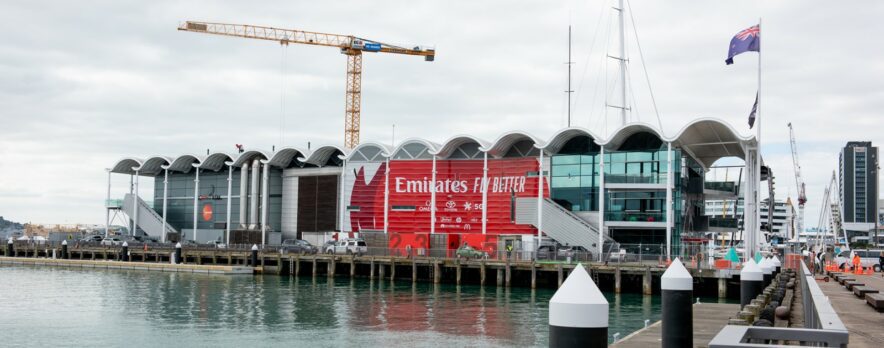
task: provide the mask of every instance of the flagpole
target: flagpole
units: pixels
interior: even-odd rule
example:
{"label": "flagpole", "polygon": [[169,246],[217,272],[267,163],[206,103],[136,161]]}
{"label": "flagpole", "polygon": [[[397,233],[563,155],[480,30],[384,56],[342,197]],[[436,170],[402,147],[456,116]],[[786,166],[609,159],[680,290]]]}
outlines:
{"label": "flagpole", "polygon": [[[755,236],[752,238],[755,245],[751,246],[753,253],[758,244],[757,239],[761,234],[760,226],[761,222],[760,217],[760,198],[761,176],[761,168],[762,164],[761,155],[761,130],[762,126],[761,107],[761,68],[762,64],[761,55],[761,17],[759,17],[758,32],[758,63],[757,68],[758,72],[757,87],[757,98],[756,121],[757,122],[756,135],[757,145],[756,158],[757,184],[755,192],[755,212],[756,216],[755,227]],[[769,213],[773,211],[774,202],[769,202]]]}

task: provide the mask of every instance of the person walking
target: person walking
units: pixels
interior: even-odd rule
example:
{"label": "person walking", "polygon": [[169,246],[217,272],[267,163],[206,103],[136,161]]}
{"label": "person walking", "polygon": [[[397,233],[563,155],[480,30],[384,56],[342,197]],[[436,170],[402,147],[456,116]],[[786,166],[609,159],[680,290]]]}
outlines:
{"label": "person walking", "polygon": [[879,255],[879,269],[883,274],[884,272],[884,251],[881,251]]}
{"label": "person walking", "polygon": [[861,263],[861,259],[859,255],[857,255],[859,254],[854,252],[853,261],[853,270],[855,271],[859,269]]}

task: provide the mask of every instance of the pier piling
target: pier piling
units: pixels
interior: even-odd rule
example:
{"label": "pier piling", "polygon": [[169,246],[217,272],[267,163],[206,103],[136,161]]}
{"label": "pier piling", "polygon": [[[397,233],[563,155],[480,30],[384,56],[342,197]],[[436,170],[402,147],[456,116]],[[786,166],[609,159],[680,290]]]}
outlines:
{"label": "pier piling", "polygon": [[718,278],[718,298],[727,298],[727,278]]}
{"label": "pier piling", "polygon": [[621,294],[621,271],[619,266],[615,268],[614,279],[614,292],[619,294],[620,292]]}
{"label": "pier piling", "polygon": [[646,268],[643,275],[642,280],[642,291],[643,295],[652,295],[652,275],[650,269],[651,268]]}
{"label": "pier piling", "polygon": [[434,259],[433,262],[433,283],[435,284],[439,284],[441,280],[441,274],[440,267],[438,262],[439,261]]}
{"label": "pier piling", "polygon": [[666,348],[689,347],[693,346],[693,312],[692,308],[693,288],[693,279],[678,257],[676,258],[661,277],[662,303],[662,347]]}

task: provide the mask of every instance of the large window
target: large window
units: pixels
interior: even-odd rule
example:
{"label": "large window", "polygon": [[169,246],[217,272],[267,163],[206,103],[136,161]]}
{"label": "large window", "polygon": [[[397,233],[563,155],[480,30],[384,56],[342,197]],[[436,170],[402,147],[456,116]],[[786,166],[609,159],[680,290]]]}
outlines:
{"label": "large window", "polygon": [[552,157],[550,178],[551,188],[551,197],[561,205],[573,211],[598,211],[598,205],[599,168],[598,159],[598,154],[593,155],[560,155]]}

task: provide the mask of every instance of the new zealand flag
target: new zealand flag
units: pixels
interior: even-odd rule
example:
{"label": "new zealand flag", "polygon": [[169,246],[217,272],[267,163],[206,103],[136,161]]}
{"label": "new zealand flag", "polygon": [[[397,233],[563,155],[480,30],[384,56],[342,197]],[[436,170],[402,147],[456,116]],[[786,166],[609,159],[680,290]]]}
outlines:
{"label": "new zealand flag", "polygon": [[728,58],[725,61],[727,65],[733,64],[733,57],[739,54],[750,51],[760,52],[760,29],[759,25],[755,25],[736,34],[732,39],[729,46]]}

